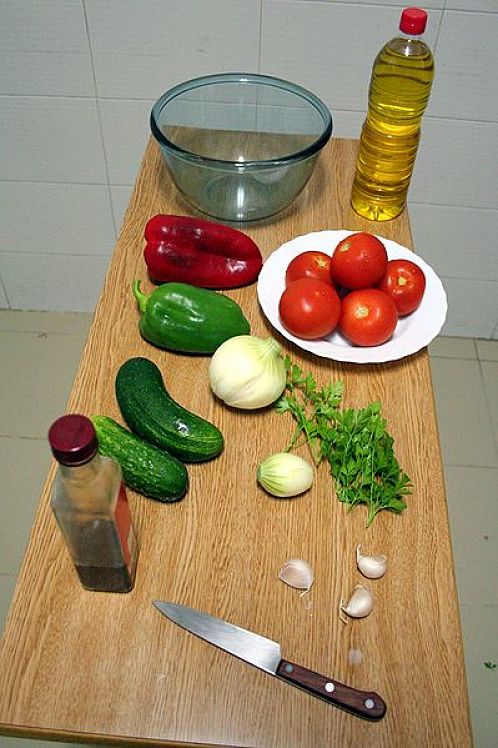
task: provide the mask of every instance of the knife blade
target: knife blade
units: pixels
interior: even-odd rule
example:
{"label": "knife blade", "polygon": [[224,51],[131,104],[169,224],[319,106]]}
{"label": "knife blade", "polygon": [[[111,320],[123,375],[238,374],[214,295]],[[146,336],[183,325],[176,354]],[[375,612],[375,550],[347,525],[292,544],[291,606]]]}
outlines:
{"label": "knife blade", "polygon": [[385,716],[386,704],[377,693],[359,690],[346,685],[334,679],[325,677],[311,670],[282,658],[280,645],[274,641],[198,610],[179,604],[161,601],[153,601],[159,611],[176,624],[191,633],[246,662],[270,674],[275,676],[359,717],[371,720],[379,720]]}

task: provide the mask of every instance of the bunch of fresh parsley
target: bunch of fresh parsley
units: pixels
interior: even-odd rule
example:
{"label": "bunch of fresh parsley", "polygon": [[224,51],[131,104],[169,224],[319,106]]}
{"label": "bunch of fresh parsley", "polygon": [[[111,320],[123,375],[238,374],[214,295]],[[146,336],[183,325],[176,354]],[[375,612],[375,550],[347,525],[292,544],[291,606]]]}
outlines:
{"label": "bunch of fresh parsley", "polygon": [[387,509],[398,513],[407,507],[403,497],[411,493],[411,480],[399,466],[394,454],[393,439],[387,431],[386,422],[382,417],[380,404],[376,402],[361,409],[340,409],[344,383],[338,381],[319,388],[312,374],[304,374],[301,368],[286,356],[285,361],[287,372],[286,389],[275,405],[279,413],[290,412],[296,423],[295,429],[286,451],[292,450],[304,440],[308,445],[316,465],[324,459],[329,463],[331,474],[334,480],[338,499],[352,508],[360,502],[368,506],[367,527],[371,524],[378,512]]}

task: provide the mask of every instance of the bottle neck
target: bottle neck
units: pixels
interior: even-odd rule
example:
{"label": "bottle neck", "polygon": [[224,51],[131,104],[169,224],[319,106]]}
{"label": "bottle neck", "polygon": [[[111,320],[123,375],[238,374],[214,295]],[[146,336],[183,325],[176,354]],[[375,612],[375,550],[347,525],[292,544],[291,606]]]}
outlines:
{"label": "bottle neck", "polygon": [[417,56],[425,54],[430,50],[426,42],[423,34],[419,35],[407,35],[399,31],[399,35],[392,39],[387,43],[387,47],[392,51],[405,57]]}
{"label": "bottle neck", "polygon": [[62,477],[67,480],[76,481],[91,481],[98,473],[102,466],[102,459],[100,454],[95,454],[89,461],[84,463],[81,465],[65,465],[59,462],[59,470]]}

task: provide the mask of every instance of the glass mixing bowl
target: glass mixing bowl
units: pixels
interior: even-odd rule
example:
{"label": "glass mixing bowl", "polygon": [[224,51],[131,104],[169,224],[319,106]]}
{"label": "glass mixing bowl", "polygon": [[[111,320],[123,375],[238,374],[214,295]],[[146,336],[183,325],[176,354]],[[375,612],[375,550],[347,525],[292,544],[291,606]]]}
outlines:
{"label": "glass mixing bowl", "polygon": [[272,77],[255,74],[228,73],[197,78],[175,86],[158,99],[151,111],[150,122],[152,134],[158,143],[173,182],[189,203],[201,212],[226,221],[249,221],[265,218],[287,207],[307,184],[321,150],[332,136],[332,120],[330,111],[318,97],[300,86]]}

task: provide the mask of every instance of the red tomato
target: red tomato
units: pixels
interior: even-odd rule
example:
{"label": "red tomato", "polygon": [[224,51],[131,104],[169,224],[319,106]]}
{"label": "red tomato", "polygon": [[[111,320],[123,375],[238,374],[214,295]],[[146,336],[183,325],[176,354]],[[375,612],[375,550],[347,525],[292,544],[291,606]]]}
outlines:
{"label": "red tomato", "polygon": [[340,315],[341,303],[338,294],[330,283],[311,278],[301,278],[289,284],[284,291],[279,301],[279,312],[282,323],[289,332],[297,337],[310,340],[320,338],[328,335],[335,329]]}
{"label": "red tomato", "polygon": [[348,236],[340,242],[335,249],[331,259],[330,270],[332,281],[348,289],[357,289],[370,287],[376,285],[386,272],[388,259],[384,244],[373,235],[365,232],[359,232]]}
{"label": "red tomato", "polygon": [[317,251],[306,251],[295,257],[289,264],[287,268],[285,277],[286,285],[301,278],[306,277],[322,280],[331,284],[330,271],[330,256],[324,253]]}
{"label": "red tomato", "polygon": [[424,294],[426,282],[425,275],[422,269],[412,261],[400,259],[393,259],[388,262],[387,271],[378,286],[378,288],[391,296],[395,302],[399,315],[402,316],[409,314],[419,307]]}
{"label": "red tomato", "polygon": [[375,346],[384,343],[393,335],[398,319],[398,313],[393,299],[385,293],[374,288],[351,291],[343,300],[339,323],[339,327],[345,336],[356,345],[365,346]]}

